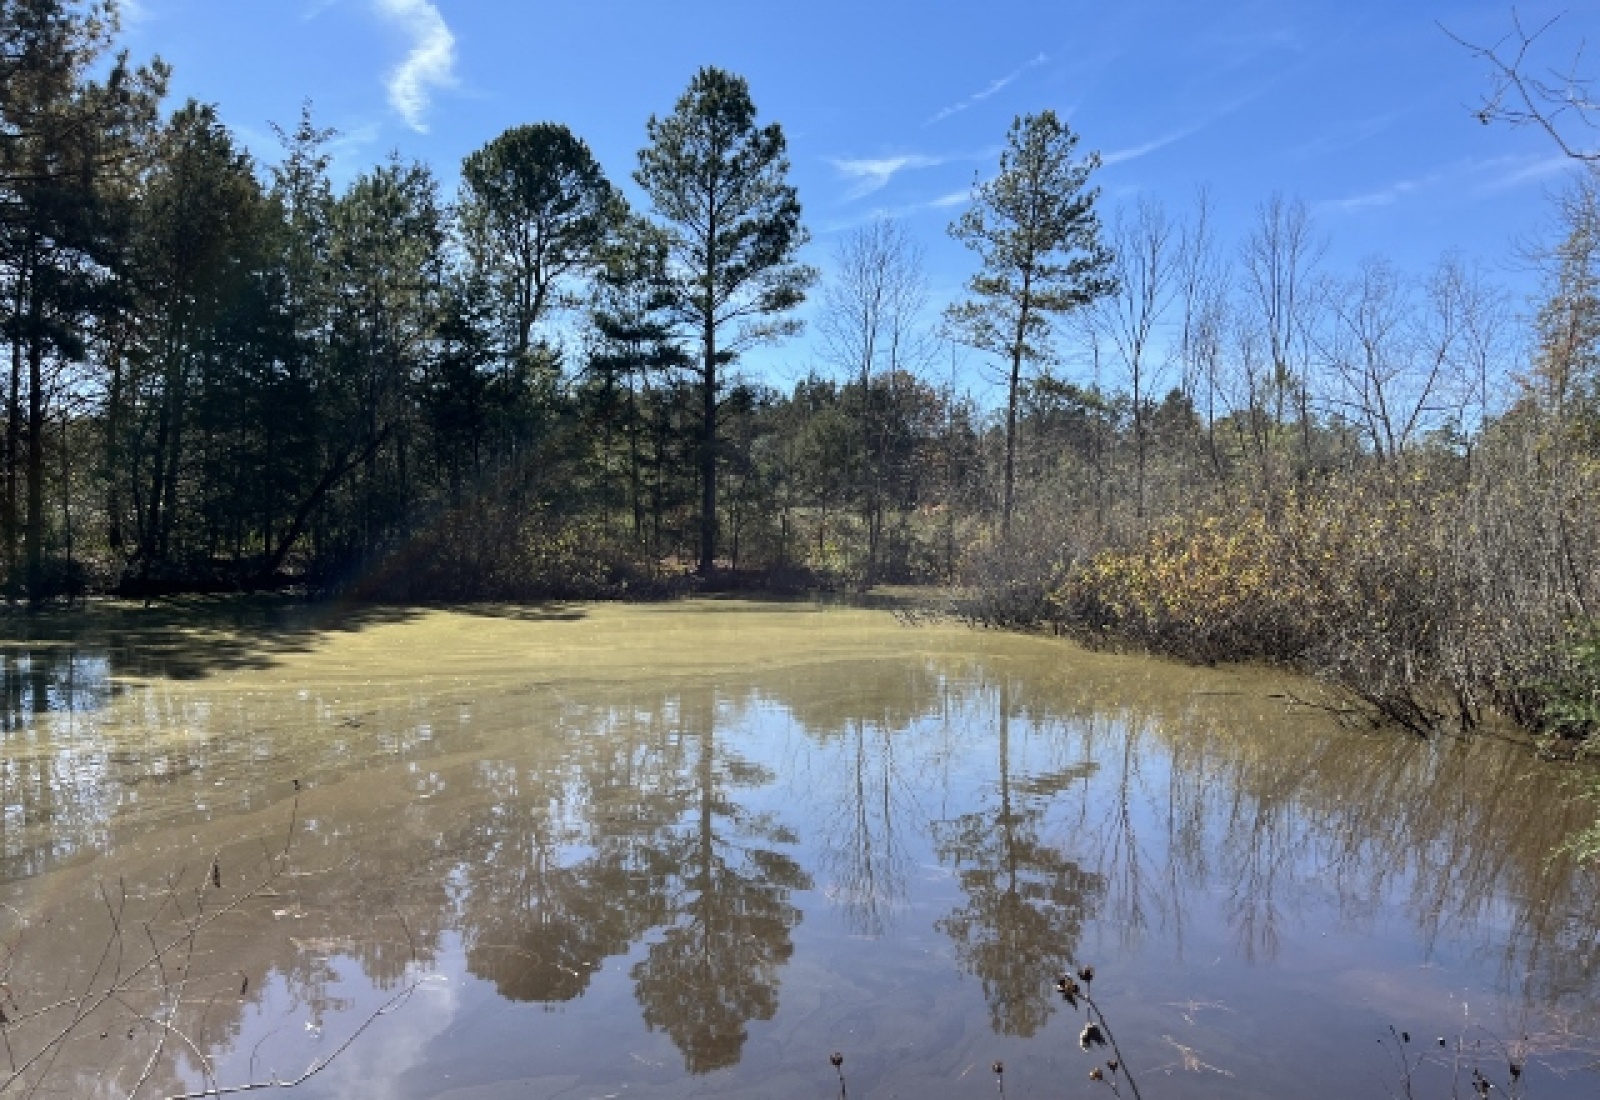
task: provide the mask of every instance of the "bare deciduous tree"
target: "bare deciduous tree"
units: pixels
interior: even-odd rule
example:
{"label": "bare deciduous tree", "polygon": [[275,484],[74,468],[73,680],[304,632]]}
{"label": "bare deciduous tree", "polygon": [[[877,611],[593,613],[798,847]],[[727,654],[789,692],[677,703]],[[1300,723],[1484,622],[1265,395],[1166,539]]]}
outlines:
{"label": "bare deciduous tree", "polygon": [[1365,260],[1354,277],[1329,283],[1326,295],[1330,326],[1319,344],[1330,372],[1332,413],[1356,426],[1380,462],[1396,463],[1440,414],[1445,378],[1453,364],[1462,327],[1461,304],[1451,261],[1446,260],[1420,288],[1405,278],[1386,259]]}
{"label": "bare deciduous tree", "polygon": [[862,403],[859,429],[863,463],[861,501],[868,542],[863,582],[870,585],[876,578],[890,465],[887,434],[895,421],[902,380],[927,366],[935,349],[932,336],[923,323],[927,292],[921,248],[899,222],[881,218],[847,235],[835,250],[835,275],[824,291],[823,311],[818,323],[824,355],[859,385]]}
{"label": "bare deciduous tree", "polygon": [[1532,382],[1535,397],[1563,423],[1586,400],[1600,404],[1600,171],[1579,178],[1557,198],[1561,239],[1534,257],[1546,272],[1545,302],[1535,321],[1536,347]]}
{"label": "bare deciduous tree", "polygon": [[1132,212],[1121,211],[1111,229],[1108,243],[1115,259],[1110,270],[1118,288],[1098,302],[1093,319],[1109,338],[1121,362],[1129,388],[1135,455],[1135,515],[1142,520],[1146,511],[1146,477],[1152,396],[1166,364],[1152,352],[1157,328],[1179,289],[1179,253],[1175,225],[1162,207],[1152,200],[1141,199]]}
{"label": "bare deciduous tree", "polygon": [[1456,388],[1453,402],[1462,431],[1471,433],[1505,411],[1509,363],[1514,342],[1512,309],[1504,289],[1488,280],[1481,266],[1453,258],[1448,261],[1450,287],[1459,300],[1460,330],[1454,357],[1453,381]]}
{"label": "bare deciduous tree", "polygon": [[1270,370],[1262,397],[1264,412],[1270,412],[1272,432],[1278,433],[1286,422],[1286,409],[1292,402],[1300,431],[1303,463],[1308,467],[1312,460],[1312,409],[1309,338],[1313,293],[1313,277],[1325,247],[1317,239],[1305,203],[1275,194],[1258,208],[1256,225],[1244,242],[1241,254],[1245,300],[1260,330]]}
{"label": "bare deciduous tree", "polygon": [[1193,216],[1182,228],[1177,280],[1181,318],[1175,351],[1180,365],[1182,390],[1204,420],[1208,452],[1214,475],[1222,475],[1223,465],[1215,431],[1222,388],[1221,376],[1229,315],[1229,279],[1219,257],[1212,221],[1212,207],[1209,194],[1203,190],[1197,194]]}
{"label": "bare deciduous tree", "polygon": [[1227,329],[1232,353],[1232,370],[1228,372],[1230,421],[1241,451],[1252,457],[1259,471],[1262,491],[1273,485],[1272,441],[1275,429],[1268,416],[1269,394],[1272,388],[1272,369],[1261,328],[1239,311],[1234,311]]}

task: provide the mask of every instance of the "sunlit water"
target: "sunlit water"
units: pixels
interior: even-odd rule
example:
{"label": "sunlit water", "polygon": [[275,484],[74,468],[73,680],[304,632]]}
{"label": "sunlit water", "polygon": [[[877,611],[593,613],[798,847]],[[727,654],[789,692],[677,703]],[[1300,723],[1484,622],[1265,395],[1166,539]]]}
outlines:
{"label": "sunlit water", "polygon": [[[1085,653],[1067,642],[905,621],[886,611],[710,601],[667,605],[346,612],[235,604],[148,611],[134,606],[11,628],[0,655],[4,811],[0,869],[11,1065],[71,1033],[4,1095],[49,1071],[50,1096],[146,1096],[296,1077],[337,1054],[290,1095],[373,1099],[839,1095],[836,1049],[850,1096],[989,1097],[1003,1087],[1007,1097],[1105,1095],[1076,1039],[1085,1018],[1052,989],[1064,967],[1094,964],[1094,990],[1144,1097],[1389,1096],[1470,1094],[1473,1068],[1528,1096],[1596,1096],[1598,878],[1559,849],[1591,815],[1561,768],[1497,738],[1436,742],[1339,726],[1289,677]],[[134,973],[155,944],[175,943],[158,966]],[[121,985],[100,1007],[72,997]]]}

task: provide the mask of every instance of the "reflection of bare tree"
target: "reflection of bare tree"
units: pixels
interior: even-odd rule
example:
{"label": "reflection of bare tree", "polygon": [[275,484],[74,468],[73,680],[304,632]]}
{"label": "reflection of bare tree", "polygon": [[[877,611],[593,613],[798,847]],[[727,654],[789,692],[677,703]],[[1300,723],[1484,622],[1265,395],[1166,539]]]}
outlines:
{"label": "reflection of bare tree", "polygon": [[729,786],[759,786],[771,781],[770,773],[718,749],[715,732],[716,704],[708,684],[683,713],[684,736],[699,741],[689,811],[663,838],[657,854],[665,869],[673,922],[632,972],[647,1026],[664,1029],[681,1051],[688,1071],[700,1074],[738,1062],[749,1021],[770,1019],[777,1010],[778,970],[793,954],[792,931],[802,914],[788,899],[792,891],[810,888],[810,879],[796,861],[772,846],[794,843],[794,835],[771,820],[748,815],[726,794]]}
{"label": "reflection of bare tree", "polygon": [[[0,881],[35,874],[94,842],[83,830],[84,822],[101,820],[113,811],[117,799],[104,783],[107,760],[105,746],[93,738],[73,736],[79,712],[97,709],[111,693],[105,658],[60,646],[0,646],[0,735],[4,735],[6,751],[0,758],[0,804],[7,809],[0,821]],[[168,762],[164,772],[180,772],[189,762]]]}
{"label": "reflection of bare tree", "polygon": [[821,846],[820,866],[829,879],[829,893],[855,934],[877,937],[888,933],[906,892],[910,864],[908,823],[927,819],[921,801],[930,787],[936,758],[948,761],[948,744],[943,753],[924,742],[925,722],[943,717],[935,729],[950,733],[952,696],[961,695],[949,668],[932,661],[879,660],[794,671],[784,680],[763,686],[762,693],[779,702],[820,746],[809,791],[819,796],[825,807],[815,834]]}
{"label": "reflection of bare tree", "polygon": [[1208,776],[1204,764],[1206,756],[1203,744],[1196,750],[1186,739],[1173,742],[1164,791],[1159,792],[1160,812],[1159,819],[1163,826],[1165,864],[1161,881],[1164,892],[1165,910],[1169,916],[1168,927],[1178,959],[1184,957],[1188,891],[1203,886],[1209,874],[1210,850],[1206,833],[1207,787]]}
{"label": "reflection of bare tree", "polygon": [[1294,880],[1296,822],[1288,804],[1278,799],[1253,799],[1234,797],[1229,808],[1228,835],[1235,840],[1225,848],[1223,873],[1228,877],[1227,917],[1234,930],[1241,956],[1248,961],[1276,959],[1281,940],[1280,923],[1282,916],[1277,891],[1281,880]]}
{"label": "reflection of bare tree", "polygon": [[[1480,942],[1479,949],[1500,954],[1508,993],[1519,990],[1531,1005],[1593,989],[1600,978],[1600,950],[1587,930],[1600,923],[1600,870],[1579,865],[1562,842],[1592,817],[1593,809],[1563,790],[1561,770],[1531,760],[1525,749],[1490,737],[1424,742],[1381,731],[1362,735],[1308,720],[1292,730],[1220,700],[1184,709],[1157,707],[1127,728],[1143,742],[1136,755],[1167,754],[1164,797],[1143,777],[1127,785],[1166,818],[1168,868],[1161,884],[1174,898],[1162,904],[1176,914],[1184,884],[1215,879],[1227,888],[1225,910],[1244,958],[1273,957],[1287,912],[1310,879],[1335,896],[1344,920],[1370,922],[1393,895],[1403,897],[1423,944]],[[1088,756],[1104,761],[1121,747],[1095,744],[1088,727],[1078,725]],[[1591,994],[1582,994],[1583,1015],[1597,1017]],[[1112,869],[1112,901],[1116,903],[1118,873]]]}
{"label": "reflection of bare tree", "polygon": [[1082,770],[1060,772],[1053,783],[1041,784],[1036,776],[1026,790],[1014,790],[1010,764],[1011,686],[1003,679],[998,691],[996,805],[933,824],[938,856],[954,865],[967,902],[935,925],[953,939],[958,963],[981,980],[993,1028],[1001,1034],[1031,1037],[1056,1009],[1050,983],[1072,960],[1083,927],[1105,885],[1100,876],[1085,870],[1038,836],[1045,800],[1087,773]]}
{"label": "reflection of bare tree", "polygon": [[909,858],[901,825],[916,801],[896,767],[895,742],[907,733],[857,720],[850,720],[840,749],[843,786],[842,807],[819,833],[823,846],[821,861],[834,885],[834,900],[840,905],[853,931],[860,935],[880,937],[892,926],[893,913],[905,897]]}
{"label": "reflection of bare tree", "polygon": [[1115,770],[1102,768],[1102,774],[1111,784],[1094,841],[1096,871],[1106,882],[1106,906],[1124,936],[1134,941],[1145,931],[1148,922],[1144,856],[1137,824],[1136,802],[1144,787],[1142,768],[1145,755],[1140,718],[1127,715],[1121,721],[1101,722],[1093,716],[1087,720],[1091,730],[1099,724],[1118,736],[1104,746],[1104,753]]}

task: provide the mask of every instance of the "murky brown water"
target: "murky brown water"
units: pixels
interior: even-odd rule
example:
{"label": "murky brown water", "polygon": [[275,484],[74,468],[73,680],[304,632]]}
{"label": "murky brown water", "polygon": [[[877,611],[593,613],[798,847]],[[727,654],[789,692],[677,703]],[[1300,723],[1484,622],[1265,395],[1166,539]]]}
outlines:
{"label": "murky brown water", "polygon": [[[1145,1097],[1400,1096],[1408,1059],[1416,1095],[1467,1095],[1474,1065],[1528,1096],[1588,1097],[1600,1092],[1600,973],[1600,877],[1555,851],[1591,809],[1570,795],[1569,772],[1494,739],[1428,744],[1393,733],[1352,732],[1286,698],[1306,688],[1262,671],[1192,669],[948,624],[907,627],[887,612],[762,603],[705,602],[656,606],[287,613],[244,603],[149,611],[126,607],[9,631],[0,686],[4,814],[0,856],[7,1056],[18,1065],[68,1031],[4,1096],[48,1069],[52,1096],[159,1096],[207,1085],[291,1079],[338,1053],[291,1095],[379,1100],[711,1095],[817,1097],[840,1092],[828,1054],[839,1049],[851,1098],[994,1096],[999,1058],[1007,1097],[1099,1095],[1075,1039],[1083,1019],[1050,988],[1063,966],[1094,963],[1096,990]],[[179,945],[142,971],[151,943]],[[1507,1056],[1528,1065],[1512,1083]]]}

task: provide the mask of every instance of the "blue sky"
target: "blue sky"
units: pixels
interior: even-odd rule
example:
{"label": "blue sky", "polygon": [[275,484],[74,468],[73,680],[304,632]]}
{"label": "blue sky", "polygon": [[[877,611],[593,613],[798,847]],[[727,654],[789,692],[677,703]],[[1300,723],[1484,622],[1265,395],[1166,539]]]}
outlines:
{"label": "blue sky", "polygon": [[[973,268],[968,254],[945,234],[976,175],[991,173],[1014,115],[1053,107],[1106,162],[1099,176],[1106,211],[1147,195],[1182,213],[1200,185],[1212,193],[1221,237],[1230,246],[1245,236],[1258,205],[1275,192],[1306,201],[1327,247],[1322,267],[1337,273],[1376,253],[1416,272],[1450,249],[1482,261],[1519,294],[1532,291],[1532,278],[1513,253],[1549,227],[1547,196],[1571,167],[1543,134],[1480,124],[1470,110],[1488,86],[1486,70],[1441,30],[1441,23],[1466,39],[1489,43],[1511,29],[1509,3],[1459,0],[1252,0],[1242,3],[989,0],[985,3],[690,0],[127,0],[124,42],[137,59],[159,54],[175,67],[174,97],[209,100],[261,161],[278,155],[269,121],[291,126],[308,98],[320,123],[338,128],[336,175],[345,180],[394,151],[430,163],[452,193],[461,158],[512,125],[561,121],[587,140],[612,179],[641,202],[630,177],[650,114],[667,114],[696,68],[711,63],[747,76],[763,118],[783,124],[812,242],[806,258],[825,270],[840,235],[880,213],[897,214],[924,245],[935,302],[952,300]],[[1516,8],[1529,27],[1566,12],[1543,42],[1548,59],[1566,61],[1584,38],[1600,49],[1600,2],[1533,0]],[[811,361],[805,338],[762,355],[767,370],[793,377]]]}

